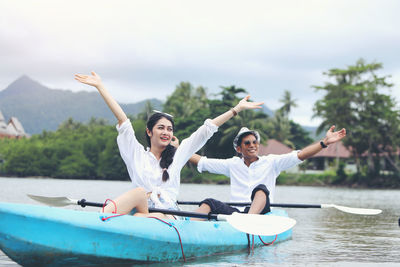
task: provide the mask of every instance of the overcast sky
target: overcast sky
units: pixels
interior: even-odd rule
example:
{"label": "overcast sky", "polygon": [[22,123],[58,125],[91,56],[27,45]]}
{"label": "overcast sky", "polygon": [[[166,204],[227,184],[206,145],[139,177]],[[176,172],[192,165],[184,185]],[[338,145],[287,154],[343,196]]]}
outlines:
{"label": "overcast sky", "polygon": [[219,86],[235,85],[247,89],[255,101],[263,101],[271,109],[279,108],[284,90],[290,90],[298,105],[291,114],[292,119],[304,125],[318,125],[320,119],[312,119],[312,106],[323,94],[315,92],[311,85],[322,85],[327,79],[322,73],[332,68],[344,68],[355,63],[357,59],[363,58],[368,62],[382,62],[384,67],[380,74],[392,75],[391,82],[396,83],[391,93],[400,100],[400,68],[400,1],[373,0],[266,1],[233,1],[209,0],[195,1],[186,0],[178,1],[165,0],[157,1],[87,1],[1,0],[0,5],[0,91],[23,74],[51,88],[95,91],[90,87],[80,84],[73,79],[74,73],[88,73],[93,70],[100,74],[106,86],[118,102],[131,103],[154,97],[164,101],[181,81],[187,81],[196,86],[202,85],[207,88],[209,94],[219,92]]}

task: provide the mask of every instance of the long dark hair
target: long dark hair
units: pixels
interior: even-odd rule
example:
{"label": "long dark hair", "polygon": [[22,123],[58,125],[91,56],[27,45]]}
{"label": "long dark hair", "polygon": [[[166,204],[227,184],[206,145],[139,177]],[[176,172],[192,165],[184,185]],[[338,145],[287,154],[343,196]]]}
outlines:
{"label": "long dark hair", "polygon": [[[170,164],[172,163],[176,148],[170,144],[167,145],[167,146],[161,154],[160,166],[163,170],[162,180],[165,182],[169,179],[169,175],[167,170]],[[153,128],[158,121],[162,118],[165,118],[171,122],[173,130],[174,130],[174,123],[172,117],[167,115],[167,114],[157,112],[151,116],[150,117],[147,122],[146,128],[151,132],[152,132]],[[150,138],[146,131],[146,139],[149,146],[151,147],[151,143]]]}

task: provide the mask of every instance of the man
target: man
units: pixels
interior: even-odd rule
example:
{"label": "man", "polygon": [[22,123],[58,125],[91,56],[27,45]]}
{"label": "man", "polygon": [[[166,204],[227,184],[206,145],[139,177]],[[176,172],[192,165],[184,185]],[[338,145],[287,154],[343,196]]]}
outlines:
{"label": "man", "polygon": [[[341,140],[346,136],[346,131],[343,127],[340,131],[334,132],[335,126],[331,126],[327,132],[325,138],[319,142],[310,145],[301,150],[295,151],[281,155],[258,156],[260,140],[260,136],[258,132],[244,127],[239,131],[232,144],[240,157],[235,157],[227,159],[209,159],[196,154],[191,157],[190,162],[196,164],[199,172],[206,171],[217,174],[222,174],[230,177],[231,199],[232,202],[252,202],[250,208],[246,208],[243,212],[257,214],[263,214],[270,211],[270,202],[273,202],[275,190],[276,179],[282,171],[289,169],[309,158],[328,146]],[[225,204],[215,199],[208,198],[201,202],[197,212],[219,214],[231,214],[240,210]]]}

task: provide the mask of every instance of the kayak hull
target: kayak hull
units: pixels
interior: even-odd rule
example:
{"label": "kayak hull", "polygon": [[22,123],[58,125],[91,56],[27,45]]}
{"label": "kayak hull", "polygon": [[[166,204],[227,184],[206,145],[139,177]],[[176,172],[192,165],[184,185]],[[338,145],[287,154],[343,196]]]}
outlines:
{"label": "kayak hull", "polygon": [[[102,218],[108,214],[25,204],[0,203],[0,249],[14,261],[24,266],[60,266],[125,263],[171,262],[183,260],[183,252],[186,259],[244,250],[248,248],[248,238],[246,234],[236,230],[225,221],[206,221],[172,220],[165,221],[174,226],[174,227],[155,219],[130,216],[118,216],[103,222]],[[262,246],[262,241],[266,243],[283,241],[291,238],[292,230],[289,230],[276,236],[263,236],[261,241],[259,237],[254,238],[255,246]],[[287,216],[285,210],[273,210],[274,215]]]}

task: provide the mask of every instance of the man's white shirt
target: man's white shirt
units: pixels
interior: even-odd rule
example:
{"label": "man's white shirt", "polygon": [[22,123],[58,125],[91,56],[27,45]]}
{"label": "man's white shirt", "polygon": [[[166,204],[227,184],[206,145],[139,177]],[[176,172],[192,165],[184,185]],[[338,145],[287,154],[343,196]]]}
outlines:
{"label": "man's white shirt", "polygon": [[293,151],[289,153],[281,155],[275,155],[271,154],[266,156],[259,156],[258,160],[252,163],[247,167],[242,158],[236,157],[225,159],[209,159],[206,157],[201,157],[197,167],[199,172],[206,171],[216,174],[221,174],[230,177],[230,188],[231,192],[230,197],[230,201],[235,202],[251,202],[251,193],[255,187],[260,184],[264,184],[270,192],[270,202],[273,203],[276,181],[277,178],[282,171],[289,169],[302,162],[297,155],[298,151]]}

